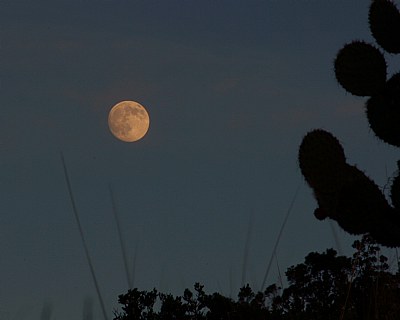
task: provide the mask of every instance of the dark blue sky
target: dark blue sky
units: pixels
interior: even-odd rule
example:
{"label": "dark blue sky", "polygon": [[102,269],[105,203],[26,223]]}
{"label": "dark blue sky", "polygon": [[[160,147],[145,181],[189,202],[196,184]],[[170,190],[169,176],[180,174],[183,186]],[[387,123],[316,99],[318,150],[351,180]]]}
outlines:
{"label": "dark blue sky", "polygon": [[[112,183],[131,262],[137,250],[135,285],[141,289],[156,288],[178,294],[200,280],[208,292],[236,293],[241,283],[244,248],[249,221],[252,225],[246,279],[255,289],[260,287],[280,227],[298,186],[300,190],[278,249],[277,257],[281,270],[301,262],[306,253],[336,246],[329,222],[318,222],[312,214],[316,204],[297,167],[297,150],[303,136],[309,130],[320,127],[333,132],[343,144],[349,161],[365,171],[382,187],[395,169],[398,151],[375,138],[369,129],[363,109],[364,99],[348,95],[336,82],[333,71],[333,61],[336,53],[344,44],[354,39],[372,40],[367,25],[368,1],[283,0],[279,1],[194,0],[114,1],[6,1],[1,4],[1,71],[0,184],[0,244],[1,262],[0,319],[37,319],[44,303],[52,304],[54,320],[81,319],[83,300],[90,295],[94,300],[96,319],[100,318],[100,310],[68,196],[60,156],[64,153],[83,226],[110,318],[118,296],[127,289],[115,222],[112,215],[108,184]],[[124,143],[115,139],[107,129],[108,110],[120,100],[135,100],[146,107],[151,117],[150,129],[145,138],[135,143]],[[351,238],[336,227],[344,253],[350,253]],[[387,55],[390,73],[400,68],[399,60]],[[277,268],[273,267],[267,283],[277,282]]]}

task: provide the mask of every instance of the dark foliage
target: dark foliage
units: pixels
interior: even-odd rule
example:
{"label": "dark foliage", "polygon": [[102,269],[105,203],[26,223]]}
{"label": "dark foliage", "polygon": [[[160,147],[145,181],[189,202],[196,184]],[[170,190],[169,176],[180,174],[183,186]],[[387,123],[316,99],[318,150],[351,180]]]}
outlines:
{"label": "dark foliage", "polygon": [[361,319],[397,319],[400,311],[400,273],[390,273],[386,256],[380,255],[380,247],[369,236],[364,236],[362,240],[354,242],[353,247],[357,250],[352,258],[338,256],[334,250],[330,249],[323,253],[311,253],[305,258],[305,262],[294,267],[289,268],[286,274],[290,286],[284,290],[278,301],[274,300],[274,307],[279,309],[281,319],[346,319],[350,320]]}
{"label": "dark foliage", "polygon": [[[388,258],[380,254],[380,248],[371,237],[365,236],[359,241],[355,241],[353,245],[356,251],[352,257],[338,256],[335,250],[329,249],[322,253],[312,252],[307,255],[303,263],[290,267],[286,272],[288,286],[283,289],[275,285],[271,285],[263,292],[255,292],[247,285],[241,288],[236,300],[224,296],[218,293],[206,294],[202,285],[196,283],[193,292],[186,288],[183,295],[175,297],[169,294],[158,293],[155,289],[149,292],[145,291],[130,290],[125,294],[119,296],[119,302],[122,306],[123,313],[115,311],[114,320],[136,320],[147,319],[170,320],[260,320],[319,319],[323,320],[338,319],[354,320],[363,319],[397,319],[400,312],[400,269],[395,273],[389,270]],[[157,312],[154,307],[156,300],[162,305]]]}

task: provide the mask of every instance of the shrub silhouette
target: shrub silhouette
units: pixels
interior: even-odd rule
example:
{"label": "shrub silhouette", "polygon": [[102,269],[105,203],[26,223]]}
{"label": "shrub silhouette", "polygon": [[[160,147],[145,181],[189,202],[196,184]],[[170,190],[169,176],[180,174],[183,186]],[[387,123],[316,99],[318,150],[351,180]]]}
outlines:
{"label": "shrub silhouette", "polygon": [[[347,164],[343,149],[336,137],[327,131],[316,129],[308,133],[303,139],[299,149],[299,166],[306,181],[313,190],[319,207],[314,212],[315,217],[322,220],[328,217],[337,221],[344,230],[352,234],[369,234],[381,244],[390,247],[400,247],[400,184],[399,171],[393,180],[390,194],[391,200],[391,206],[379,187],[363,172],[354,166]],[[384,56],[380,50],[374,46],[363,41],[354,41],[340,49],[334,62],[335,76],[340,85],[351,94],[359,96],[370,96],[366,103],[366,115],[371,129],[380,140],[400,148],[400,73],[395,74],[387,81],[387,66]],[[369,15],[369,23],[371,32],[379,45],[385,50],[392,53],[400,53],[400,12],[392,1],[386,0],[374,0],[370,6]]]}
{"label": "shrub silhouette", "polygon": [[[324,253],[311,252],[306,256],[304,262],[288,268],[286,272],[288,287],[283,290],[274,284],[269,286],[264,292],[254,292],[248,284],[240,289],[236,300],[226,297],[219,293],[207,294],[204,290],[204,286],[198,283],[194,284],[194,293],[187,288],[182,296],[174,296],[170,294],[159,293],[155,290],[147,291],[130,290],[125,294],[119,296],[119,303],[123,305],[123,312],[114,311],[114,320],[143,320],[147,319],[170,320],[267,320],[312,319],[331,320],[344,319],[348,320],[369,319],[397,319],[400,312],[400,290],[400,269],[396,274],[390,271],[387,257],[380,254],[380,248],[371,237],[363,236],[363,238],[354,242],[353,247],[357,250],[352,257],[338,256],[336,250],[328,249]],[[161,305],[158,312],[154,310],[156,299]]]}
{"label": "shrub silhouette", "polygon": [[400,309],[398,302],[400,298],[400,293],[398,289],[400,282],[400,272],[390,274],[386,256],[380,255],[380,248],[371,237],[365,236],[360,240],[354,241],[353,248],[357,249],[352,258],[337,255],[335,250],[329,249],[322,253],[311,252],[307,255],[304,262],[288,269],[286,274],[289,285],[274,302],[273,307],[279,311],[279,316],[275,319],[386,319],[397,319]]}

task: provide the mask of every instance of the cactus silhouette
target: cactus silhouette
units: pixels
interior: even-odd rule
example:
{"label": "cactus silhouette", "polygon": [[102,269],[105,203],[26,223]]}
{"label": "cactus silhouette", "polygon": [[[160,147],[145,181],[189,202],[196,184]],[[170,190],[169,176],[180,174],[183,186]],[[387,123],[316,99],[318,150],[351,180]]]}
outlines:
{"label": "cactus silhouette", "polygon": [[385,50],[390,53],[400,53],[400,38],[398,34],[400,30],[400,13],[392,1],[375,0],[371,5],[369,13],[369,24],[371,32],[373,36],[376,40],[379,45]]}
{"label": "cactus silhouette", "polygon": [[396,210],[390,206],[380,188],[363,172],[356,167],[347,163],[343,149],[338,140],[330,133],[319,128],[310,132],[304,137],[299,149],[299,164],[301,171],[307,182],[313,190],[319,207],[313,212],[317,219],[322,220],[328,217],[336,221],[346,231],[351,234],[360,234],[369,233],[382,244],[391,247],[400,246],[400,216]]}
{"label": "cactus silhouette", "polygon": [[[306,181],[313,190],[318,206],[313,213],[317,219],[322,220],[328,217],[336,221],[346,231],[351,234],[369,234],[380,244],[390,247],[400,247],[400,161],[398,162],[399,168],[393,180],[390,192],[391,206],[379,187],[365,173],[354,166],[347,163],[344,151],[338,139],[332,134],[321,129],[315,129],[305,135],[299,149],[299,166]],[[400,73],[395,74],[387,81],[387,64],[384,56],[380,49],[363,41],[353,41],[342,48],[338,53],[334,62],[335,76],[340,85],[351,94],[359,96],[369,96],[365,106],[367,118],[371,129],[380,140],[400,148]],[[400,53],[400,12],[391,0],[372,0],[369,12],[369,20],[370,30],[378,45],[384,50],[390,53]]]}
{"label": "cactus silhouette", "polygon": [[[354,41],[349,44],[347,44],[338,52],[334,64],[335,75],[338,82],[345,90],[354,95],[361,96],[370,96],[366,104],[366,114],[371,128],[377,137],[387,143],[400,147],[400,76],[399,72],[387,80],[387,65],[384,56],[380,50],[372,45],[362,41]],[[400,53],[400,12],[392,1],[386,0],[373,0],[369,12],[369,24],[370,30],[377,43],[386,51],[390,53]]]}
{"label": "cactus silhouette", "polygon": [[337,80],[346,91],[358,96],[370,96],[381,91],[386,82],[387,70],[387,65],[384,57],[380,50],[372,45],[362,41],[353,41],[342,48],[339,52],[334,62],[335,73]]}
{"label": "cactus silhouette", "polygon": [[366,106],[366,112],[369,123],[376,136],[387,143],[400,147],[400,73],[397,73],[390,78],[386,83],[382,91],[368,99]]}
{"label": "cactus silhouette", "polygon": [[398,169],[394,178],[393,179],[390,194],[392,205],[398,210],[400,210],[400,161],[398,161]]}

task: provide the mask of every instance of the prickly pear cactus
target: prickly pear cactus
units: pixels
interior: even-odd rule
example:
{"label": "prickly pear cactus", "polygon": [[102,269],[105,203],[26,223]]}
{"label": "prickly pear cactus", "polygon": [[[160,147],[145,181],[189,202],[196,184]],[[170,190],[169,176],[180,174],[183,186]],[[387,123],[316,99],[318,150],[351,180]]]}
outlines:
{"label": "prickly pear cactus", "polygon": [[330,133],[321,129],[317,129],[310,132],[304,137],[299,150],[299,164],[301,171],[307,182],[314,191],[314,195],[320,207],[314,213],[316,217],[320,220],[336,215],[334,208],[338,197],[338,190],[340,190],[343,177],[342,177],[346,162],[344,151],[339,141]]}
{"label": "prickly pear cactus", "polygon": [[322,187],[327,184],[331,184],[338,177],[338,173],[343,170],[346,162],[344,151],[338,139],[328,132],[321,129],[317,129],[308,133],[304,138],[300,146],[299,153],[299,166],[307,182],[313,187]]}
{"label": "prickly pear cactus", "polygon": [[400,73],[397,73],[390,78],[386,83],[382,91],[378,94],[374,95],[370,98],[368,100],[366,104],[366,113],[371,129],[373,130],[377,137],[389,144],[400,147]]}
{"label": "prickly pear cactus", "polygon": [[398,161],[398,169],[392,182],[390,194],[391,201],[393,206],[398,210],[400,211],[400,161]]}
{"label": "prickly pear cactus", "polygon": [[[336,79],[344,89],[354,95],[361,96],[370,96],[366,104],[366,113],[371,129],[379,139],[395,146],[400,147],[400,76],[398,72],[387,81],[387,65],[384,56],[381,51],[373,45],[362,41],[354,41],[346,45],[338,52],[334,63]],[[400,53],[400,12],[394,3],[389,0],[373,0],[369,12],[369,22],[370,30],[378,45],[384,50],[390,53]]]}
{"label": "prickly pear cactus", "polygon": [[[317,219],[322,220],[328,217],[336,221],[346,231],[351,234],[361,234],[375,232],[376,228],[383,220],[388,221],[393,221],[394,210],[388,203],[380,188],[363,172],[356,167],[348,164],[345,157],[344,151],[337,138],[332,134],[321,129],[317,129],[305,134],[299,149],[299,164],[301,171],[307,182],[313,190],[318,206],[314,213]],[[400,239],[391,239],[382,241],[382,244],[389,246],[400,245]],[[398,230],[400,236],[400,224]]]}
{"label": "prickly pear cactus", "polygon": [[337,220],[340,226],[348,232],[354,234],[362,234],[371,232],[380,221],[384,218],[390,219],[389,217],[393,211],[380,188],[362,171],[355,166],[347,164],[346,168],[346,172],[340,193],[337,206],[339,214]]}
{"label": "prickly pear cactus", "polygon": [[370,96],[381,91],[385,84],[387,73],[387,67],[385,59],[380,50],[372,45],[362,41],[354,41],[344,46],[338,53],[334,63],[335,74],[337,80],[344,89],[354,95],[361,96]]}
{"label": "prickly pear cactus", "polygon": [[[337,221],[344,230],[351,234],[370,234],[378,243],[390,247],[400,247],[400,160],[397,173],[392,183],[390,195],[391,201],[391,206],[380,188],[362,171],[346,162],[344,151],[337,138],[332,134],[321,129],[317,129],[308,133],[303,139],[299,149],[299,166],[306,181],[313,190],[319,207],[313,212],[317,219],[322,220],[328,217]],[[362,41],[353,41],[342,48],[338,53],[334,62],[335,76],[340,85],[347,91],[354,95],[371,97],[366,102],[366,115],[372,130],[379,139],[396,147],[400,147],[400,73],[396,73],[387,81],[387,65],[382,51],[373,45]],[[373,0],[370,7],[369,16],[370,30],[378,45],[384,50],[390,53],[400,53],[400,12],[391,0]]]}
{"label": "prickly pear cactus", "polygon": [[369,24],[371,32],[373,36],[376,40],[379,45],[385,50],[390,53],[400,53],[400,38],[399,34],[400,30],[400,13],[396,6],[393,2],[389,1],[376,0],[372,2],[369,12]]}

